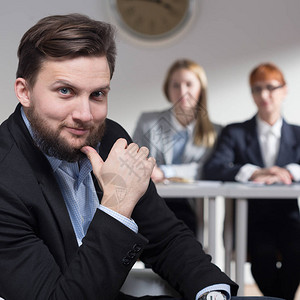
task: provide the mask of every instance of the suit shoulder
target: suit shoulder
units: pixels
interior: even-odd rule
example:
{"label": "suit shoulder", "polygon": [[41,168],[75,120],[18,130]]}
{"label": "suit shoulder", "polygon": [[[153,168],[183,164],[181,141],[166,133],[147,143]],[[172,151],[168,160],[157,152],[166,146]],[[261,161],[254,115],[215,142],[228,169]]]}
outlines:
{"label": "suit shoulder", "polygon": [[253,133],[256,129],[255,121],[254,123],[252,118],[251,120],[247,120],[243,122],[230,123],[223,128],[221,134],[223,136],[229,136],[233,137],[235,136],[240,137],[245,136],[249,133],[253,134]]}
{"label": "suit shoulder", "polygon": [[295,124],[288,124],[287,122],[287,124],[292,131],[294,136],[294,138],[297,142],[298,145],[300,142],[300,126]]}
{"label": "suit shoulder", "polygon": [[295,124],[289,124],[290,127],[291,125],[291,129],[292,127],[294,131],[298,133],[299,131],[300,133],[300,126]]}
{"label": "suit shoulder", "polygon": [[248,119],[247,121],[241,122],[237,122],[228,124],[223,128],[230,131],[241,130],[245,130],[245,129],[250,127],[250,124]]}
{"label": "suit shoulder", "polygon": [[0,129],[0,161],[2,161],[7,155],[11,150],[15,143],[8,129],[7,124],[7,120],[1,124]]}
{"label": "suit shoulder", "polygon": [[105,133],[102,140],[108,137],[113,140],[117,140],[119,138],[124,138],[129,142],[131,142],[131,139],[129,135],[125,129],[118,123],[117,122],[110,119],[106,119],[106,126]]}
{"label": "suit shoulder", "polygon": [[106,123],[105,132],[102,138],[101,137],[99,152],[103,160],[104,159],[105,160],[112,147],[116,141],[117,139],[122,138],[126,139],[128,144],[132,142],[131,138],[127,132],[121,125],[114,121],[110,119],[106,119]]}
{"label": "suit shoulder", "polygon": [[145,112],[142,113],[139,118],[140,121],[145,122],[155,121],[159,119],[164,117],[168,117],[169,116],[171,112],[169,108],[168,110],[159,111]]}
{"label": "suit shoulder", "polygon": [[212,123],[214,129],[217,133],[221,132],[221,131],[224,127],[224,126],[220,124]]}

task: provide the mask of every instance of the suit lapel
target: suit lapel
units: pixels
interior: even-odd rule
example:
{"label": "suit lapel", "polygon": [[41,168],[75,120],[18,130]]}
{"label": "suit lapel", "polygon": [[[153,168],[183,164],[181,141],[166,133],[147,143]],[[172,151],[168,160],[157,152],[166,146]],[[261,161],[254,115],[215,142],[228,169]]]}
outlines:
{"label": "suit lapel", "polygon": [[55,219],[62,236],[62,242],[64,246],[67,263],[68,265],[72,259],[78,248],[78,245],[76,237],[65,203],[54,176],[49,174],[47,177],[45,173],[40,173],[39,183],[43,194]]}
{"label": "suit lapel", "polygon": [[246,127],[246,150],[245,148],[247,160],[252,164],[262,167],[264,166],[262,155],[258,138],[256,122],[256,118],[255,115],[252,119],[247,122]]}
{"label": "suit lapel", "polygon": [[296,139],[292,130],[292,127],[283,120],[283,123],[281,131],[281,137],[278,155],[276,160],[275,165],[282,166],[286,165],[291,162],[289,161],[295,157],[295,148],[296,146],[297,148]]}
{"label": "suit lapel", "polygon": [[60,192],[58,184],[53,174],[51,166],[46,158],[38,148],[34,146],[33,141],[24,123],[20,113],[20,106],[18,106],[13,116],[14,119],[10,126],[11,132],[19,148],[27,160],[29,165],[34,173],[49,207],[57,224],[62,236],[67,262],[69,263],[72,258],[74,253],[77,251],[78,247],[77,241],[62,194]]}

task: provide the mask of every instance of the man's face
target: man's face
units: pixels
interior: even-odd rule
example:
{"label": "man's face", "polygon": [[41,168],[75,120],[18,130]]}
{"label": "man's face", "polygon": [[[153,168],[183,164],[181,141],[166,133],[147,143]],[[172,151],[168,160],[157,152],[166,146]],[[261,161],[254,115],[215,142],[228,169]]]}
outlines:
{"label": "man's face", "polygon": [[[109,91],[110,79],[110,73],[108,63],[106,57],[80,57],[76,58],[63,60],[48,60],[44,62],[33,87],[27,89],[28,101],[24,101],[19,99],[38,139],[43,151],[58,158],[70,161],[75,161],[79,159],[81,153],[80,149],[85,145],[95,146],[100,140],[103,134],[105,121],[107,113],[107,96]],[[15,85],[18,90],[18,78]]]}

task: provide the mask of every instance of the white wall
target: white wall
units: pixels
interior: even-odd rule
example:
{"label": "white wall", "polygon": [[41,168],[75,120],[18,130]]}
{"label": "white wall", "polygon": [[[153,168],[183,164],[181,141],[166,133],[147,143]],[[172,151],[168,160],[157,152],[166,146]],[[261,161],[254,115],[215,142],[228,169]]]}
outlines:
{"label": "white wall", "polygon": [[[300,2],[296,0],[253,0],[249,1],[237,0],[218,1],[208,0],[198,1],[199,14],[193,25],[180,40],[170,44],[153,47],[146,47],[130,42],[121,35],[117,36],[118,50],[117,66],[112,83],[112,88],[109,101],[109,117],[119,121],[131,134],[134,128],[136,120],[142,111],[154,110],[164,108],[168,106],[162,93],[162,82],[168,67],[177,58],[186,57],[194,60],[203,65],[207,73],[209,84],[209,112],[213,121],[223,124],[230,122],[242,120],[251,116],[255,110],[248,88],[248,74],[253,67],[262,61],[273,61],[284,71],[289,87],[289,94],[284,105],[284,114],[289,121],[299,123],[298,114],[300,103],[299,73],[300,67],[300,17]],[[73,12],[79,12],[101,20],[114,22],[109,16],[108,0],[87,0],[83,1],[61,0],[44,1],[36,0],[11,0],[1,4],[0,15],[0,88],[2,95],[0,99],[0,121],[4,120],[14,108],[17,102],[14,95],[13,86],[17,64],[16,50],[22,34],[39,19],[50,14],[61,14]]]}
{"label": "white wall", "polygon": [[[131,43],[120,34],[117,39],[118,47],[118,57],[109,100],[109,117],[119,121],[131,134],[141,111],[158,110],[169,106],[162,94],[162,82],[168,67],[176,59],[184,57],[190,58],[203,65],[207,73],[209,85],[209,112],[213,121],[223,124],[248,118],[254,114],[255,109],[250,96],[248,84],[248,75],[251,69],[260,62],[273,61],[283,70],[289,87],[289,94],[284,105],[284,114],[289,121],[300,124],[299,114],[300,106],[300,17],[300,0],[204,0],[199,2],[199,14],[193,25],[181,40],[171,44],[155,47],[144,47],[135,43]],[[13,90],[17,61],[16,52],[20,38],[27,29],[45,15],[79,12],[104,21],[110,21],[108,9],[108,0],[87,0],[83,1],[65,0],[44,1],[40,0],[10,0],[0,4],[0,119],[1,123],[12,112],[17,102]]]}
{"label": "white wall", "polygon": [[255,0],[247,1],[236,0],[222,1],[199,1],[199,15],[194,25],[180,41],[170,45],[153,48],[138,47],[129,43],[120,36],[119,43],[119,59],[116,73],[114,79],[113,91],[111,95],[110,117],[120,120],[131,133],[134,127],[134,121],[142,110],[160,109],[168,105],[163,96],[161,87],[166,70],[173,61],[180,57],[187,57],[193,59],[203,65],[207,73],[209,85],[209,112],[213,121],[224,124],[229,122],[242,120],[253,115],[255,109],[250,96],[248,85],[248,75],[251,69],[259,63],[265,61],[272,61],[279,65],[286,77],[289,87],[289,95],[284,106],[284,115],[292,122],[299,123],[297,111],[300,106],[298,102],[300,91],[298,84],[300,77],[298,73],[300,62],[299,52],[300,48],[300,21],[298,17],[300,10],[300,1]]}

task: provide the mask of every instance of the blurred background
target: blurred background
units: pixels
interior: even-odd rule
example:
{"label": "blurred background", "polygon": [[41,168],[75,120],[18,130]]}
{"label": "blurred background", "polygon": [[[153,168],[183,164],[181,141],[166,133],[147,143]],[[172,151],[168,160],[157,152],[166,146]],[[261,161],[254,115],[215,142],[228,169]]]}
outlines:
{"label": "blurred background", "polygon": [[[210,117],[215,122],[223,124],[230,122],[243,120],[252,116],[255,110],[249,90],[248,77],[250,70],[260,62],[272,61],[282,69],[288,83],[289,93],[284,105],[284,115],[288,121],[300,124],[299,116],[300,100],[300,17],[300,2],[296,0],[253,0],[249,1],[233,0],[222,1],[196,0],[197,4],[193,20],[180,36],[165,42],[144,43],[129,38],[122,33],[122,29],[118,29],[117,42],[118,52],[116,70],[111,85],[109,100],[109,117],[118,121],[132,134],[138,116],[142,111],[159,110],[168,106],[162,92],[162,83],[168,67],[176,59],[185,57],[194,60],[203,66],[206,71],[208,79],[208,104]],[[93,18],[117,24],[112,11],[112,0],[87,0],[83,1],[61,0],[44,1],[36,0],[11,0],[1,2],[0,17],[0,88],[1,92],[0,103],[0,119],[1,123],[11,113],[17,103],[13,88],[17,63],[16,53],[19,41],[25,31],[41,18],[51,14],[62,14],[80,12]]]}
{"label": "blurred background", "polygon": [[[117,40],[118,51],[116,69],[111,85],[111,91],[109,95],[109,117],[119,122],[132,134],[138,117],[142,111],[160,110],[169,106],[162,92],[162,85],[168,67],[178,58],[189,58],[203,66],[206,71],[208,79],[208,113],[213,121],[224,125],[230,122],[241,121],[251,117],[255,111],[248,83],[248,76],[253,67],[262,62],[271,61],[281,68],[286,78],[289,92],[283,107],[283,114],[288,121],[299,124],[300,98],[300,0],[253,0],[249,1],[233,0],[197,0],[193,19],[179,36],[166,41],[147,43],[128,37],[118,25],[112,10],[114,1],[106,0],[87,0],[83,1],[65,0],[42,1],[38,0],[11,0],[1,2],[0,17],[0,122],[4,121],[14,109],[17,103],[14,93],[14,83],[17,64],[17,47],[24,32],[42,17],[53,14],[82,13],[96,19],[116,24],[118,29]],[[220,220],[218,229],[221,237],[222,231],[222,208],[218,213]],[[216,262],[222,267],[222,251],[218,251]],[[222,249],[222,239],[218,243]],[[219,208],[223,205],[220,201]]]}

